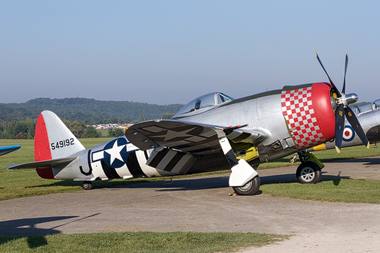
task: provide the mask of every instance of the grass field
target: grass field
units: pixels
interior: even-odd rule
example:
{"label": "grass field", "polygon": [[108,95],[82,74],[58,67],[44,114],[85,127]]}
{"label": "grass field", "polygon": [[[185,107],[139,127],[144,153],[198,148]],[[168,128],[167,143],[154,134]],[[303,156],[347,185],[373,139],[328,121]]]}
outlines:
{"label": "grass field", "polygon": [[64,235],[60,234],[45,236],[17,237],[0,237],[0,251],[5,252],[101,252],[168,252],[230,252],[246,247],[255,246],[259,247],[277,242],[289,238],[289,236],[283,235],[264,234],[254,233],[205,233],[183,232],[157,233],[153,232],[121,232],[117,233],[76,234]]}
{"label": "grass field", "polygon": [[[0,252],[101,252],[105,251],[118,252],[231,252],[245,247],[265,245],[290,238],[286,235],[274,235],[251,233],[206,233],[184,232],[163,233],[143,232],[123,232],[119,233],[77,234],[66,235],[62,234],[43,236],[13,237],[0,237]],[[53,193],[82,191],[81,182],[51,180],[41,179],[36,173],[34,169],[20,170],[6,170],[6,166],[12,164],[30,162],[34,160],[33,145],[33,140],[1,140],[0,146],[17,145],[22,145],[21,149],[5,156],[0,157],[0,200]],[[303,185],[295,183],[265,185],[261,186],[262,193],[277,196],[315,200],[332,201],[379,203],[380,181],[374,180],[347,180],[343,179],[338,182],[332,180],[313,185]],[[373,147],[369,150],[361,147],[343,149],[341,154],[337,154],[334,150],[317,152],[314,154],[324,162],[336,159],[346,159],[376,156],[380,155],[380,150]],[[115,180],[108,182],[95,181],[94,186],[98,188],[135,183],[153,180],[163,180],[161,178],[132,180],[128,181],[122,180]],[[260,165],[260,169],[295,165],[288,162],[290,157],[286,157],[275,162]],[[98,139],[80,139],[84,146],[88,148],[108,140],[110,138],[102,138]]]}

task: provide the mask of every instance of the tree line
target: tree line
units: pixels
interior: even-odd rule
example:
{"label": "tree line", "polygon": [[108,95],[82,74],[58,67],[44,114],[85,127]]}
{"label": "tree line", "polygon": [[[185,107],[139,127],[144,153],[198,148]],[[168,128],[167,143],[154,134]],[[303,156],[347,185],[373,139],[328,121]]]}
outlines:
{"label": "tree line", "polygon": [[0,121],[24,120],[28,117],[32,119],[37,118],[40,113],[44,110],[50,110],[57,114],[60,118],[72,121],[82,121],[86,124],[126,123],[132,123],[143,120],[143,115],[146,120],[151,119],[158,119],[168,115],[172,115],[178,111],[183,105],[179,104],[161,105],[124,101],[101,101],[93,99],[81,98],[49,99],[51,98],[36,98],[24,103],[0,103]]}
{"label": "tree line", "polygon": [[[0,122],[0,139],[33,139],[35,135],[36,124],[37,120],[33,120],[29,118],[25,120],[20,120],[22,121],[15,120],[7,122]],[[77,138],[97,138],[103,135],[92,126],[87,125],[82,121],[73,121],[63,120],[64,123]],[[124,134],[123,130],[119,129],[118,131],[110,129],[108,133],[109,136],[117,136],[114,134],[119,134],[118,137]]]}

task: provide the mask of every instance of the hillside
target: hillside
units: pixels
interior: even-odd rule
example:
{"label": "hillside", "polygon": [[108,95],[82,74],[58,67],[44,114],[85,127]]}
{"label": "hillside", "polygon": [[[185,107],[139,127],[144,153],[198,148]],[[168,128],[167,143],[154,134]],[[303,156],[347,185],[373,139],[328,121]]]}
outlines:
{"label": "hillside", "polygon": [[103,121],[111,121],[116,122],[121,119],[129,122],[142,120],[142,112],[147,120],[162,118],[163,114],[168,113],[176,113],[183,105],[179,104],[161,105],[123,101],[102,101],[93,99],[81,98],[49,99],[51,98],[37,98],[28,101],[25,103],[10,103],[4,104],[0,103],[0,121],[23,120],[27,118],[36,119],[41,111],[46,110],[50,110],[56,113],[60,118],[71,121],[80,120],[89,123],[103,123]]}

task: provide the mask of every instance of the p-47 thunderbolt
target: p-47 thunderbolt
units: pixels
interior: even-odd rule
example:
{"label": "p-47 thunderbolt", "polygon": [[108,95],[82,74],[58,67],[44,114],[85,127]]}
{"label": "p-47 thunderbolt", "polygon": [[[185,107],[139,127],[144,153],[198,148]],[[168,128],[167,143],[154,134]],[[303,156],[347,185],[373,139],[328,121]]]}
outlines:
{"label": "p-47 thunderbolt", "polygon": [[[347,105],[357,101],[357,94],[345,94],[345,80],[341,93],[334,85],[318,57],[317,58],[329,79],[329,83],[320,82],[294,86],[286,86],[281,89],[236,99],[219,92],[212,93],[196,98],[181,109],[169,120],[157,120],[144,122],[133,125],[126,131],[126,135],[86,150],[55,114],[49,111],[42,112],[37,121],[35,140],[35,162],[7,167],[12,169],[23,168],[36,168],[39,175],[44,178],[59,179],[70,179],[83,182],[84,189],[90,189],[92,181],[97,179],[106,180],[117,178],[153,177],[195,173],[230,168],[232,172],[229,179],[229,184],[239,195],[255,194],[260,188],[260,179],[256,170],[260,163],[271,161],[298,151],[302,161],[296,173],[301,183],[315,183],[320,181],[322,164],[312,155],[304,151],[309,148],[328,141],[335,138],[337,151],[341,146],[345,115],[362,141],[367,147],[368,141],[355,115]],[[348,58],[346,57],[345,76],[346,74]]]}

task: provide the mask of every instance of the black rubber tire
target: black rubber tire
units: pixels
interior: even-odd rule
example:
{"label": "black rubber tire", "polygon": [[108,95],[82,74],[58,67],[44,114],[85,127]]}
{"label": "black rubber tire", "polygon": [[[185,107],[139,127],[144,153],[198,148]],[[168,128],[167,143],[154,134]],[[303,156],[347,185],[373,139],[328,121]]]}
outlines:
{"label": "black rubber tire", "polygon": [[321,180],[322,173],[320,168],[316,163],[308,161],[303,163],[297,168],[296,175],[298,182],[302,183],[303,184],[312,184],[319,183]]}
{"label": "black rubber tire", "polygon": [[241,195],[252,195],[256,194],[259,190],[260,186],[260,179],[258,175],[256,177],[251,180],[243,186],[239,187],[232,187],[236,194]]}
{"label": "black rubber tire", "polygon": [[82,188],[85,190],[91,190],[93,188],[92,183],[93,182],[88,181],[84,181],[82,185]]}

